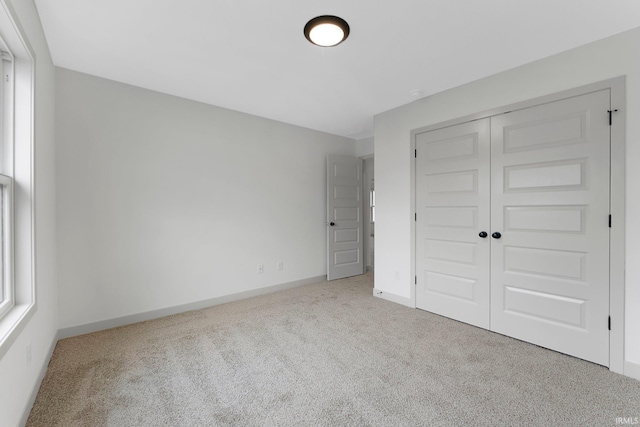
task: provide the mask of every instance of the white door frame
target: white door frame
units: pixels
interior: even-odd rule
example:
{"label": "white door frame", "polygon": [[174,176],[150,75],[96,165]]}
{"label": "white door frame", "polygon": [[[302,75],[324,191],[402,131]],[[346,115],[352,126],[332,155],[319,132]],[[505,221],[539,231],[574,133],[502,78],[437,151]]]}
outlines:
{"label": "white door frame", "polygon": [[[609,369],[614,372],[624,374],[625,280],[625,135],[626,124],[625,117],[626,77],[622,76],[607,80],[528,100],[412,130],[410,148],[411,164],[411,209],[412,215],[416,212],[415,149],[416,149],[415,138],[416,134],[527,108],[593,92],[609,89],[611,94],[612,124],[610,128],[611,134],[611,155],[610,206],[612,218],[612,224],[610,232],[610,299],[611,327],[609,345]],[[416,222],[411,220],[411,274],[416,277]],[[414,307],[416,299],[415,286],[411,286],[411,300]]]}
{"label": "white door frame", "polygon": [[[369,272],[368,267],[369,260],[374,261],[370,257],[373,253],[375,257],[374,248],[372,242],[375,237],[371,235],[374,233],[374,227],[371,226],[371,206],[370,208],[371,196],[370,194],[371,190],[370,181],[374,179],[374,176],[367,176],[367,163],[369,160],[374,161],[374,154],[359,157],[363,163],[363,190],[362,194],[363,204],[363,217],[364,221],[363,226],[363,249],[364,271],[365,273]],[[370,267],[372,272],[374,268],[373,262]],[[374,174],[375,176],[375,167],[374,169]]]}

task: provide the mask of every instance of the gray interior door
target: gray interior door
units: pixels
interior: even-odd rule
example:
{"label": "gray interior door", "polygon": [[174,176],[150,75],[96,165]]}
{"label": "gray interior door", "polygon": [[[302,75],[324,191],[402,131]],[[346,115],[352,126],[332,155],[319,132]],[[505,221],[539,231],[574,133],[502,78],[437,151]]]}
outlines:
{"label": "gray interior door", "polygon": [[363,217],[362,182],[363,176],[362,161],[354,157],[332,155],[327,157],[327,279],[331,280],[363,274],[364,265],[363,258]]}

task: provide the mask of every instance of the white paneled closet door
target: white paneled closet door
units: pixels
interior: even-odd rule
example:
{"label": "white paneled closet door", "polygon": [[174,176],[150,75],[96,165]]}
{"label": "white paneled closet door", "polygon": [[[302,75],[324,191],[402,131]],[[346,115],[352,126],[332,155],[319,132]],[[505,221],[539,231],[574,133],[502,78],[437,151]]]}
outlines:
{"label": "white paneled closet door", "polygon": [[491,330],[603,365],[609,366],[609,244],[610,138],[607,112],[611,97],[607,90],[497,116],[491,119],[492,134],[492,231],[501,233],[501,239],[492,239]]}
{"label": "white paneled closet door", "polygon": [[417,194],[416,231],[416,254],[417,260],[416,307],[481,327],[489,328],[489,303],[490,299],[489,272],[490,238],[478,235],[482,231],[489,233],[490,209],[490,141],[489,137],[490,127],[489,119],[483,119],[416,135],[416,190]]}
{"label": "white paneled closet door", "polygon": [[604,90],[453,126],[416,134],[416,306],[420,308],[603,365],[609,366],[609,244],[610,138],[607,111],[610,107],[610,91]]}

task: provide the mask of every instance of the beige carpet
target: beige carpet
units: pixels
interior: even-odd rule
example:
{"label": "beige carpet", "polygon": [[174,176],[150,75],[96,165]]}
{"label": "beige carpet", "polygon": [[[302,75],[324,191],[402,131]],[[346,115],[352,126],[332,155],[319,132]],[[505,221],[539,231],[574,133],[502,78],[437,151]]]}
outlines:
{"label": "beige carpet", "polygon": [[616,426],[616,417],[640,417],[640,382],[616,374],[592,364],[415,309],[411,309],[372,297],[372,276],[323,283],[60,341],[57,346],[28,422],[29,426],[448,426]]}

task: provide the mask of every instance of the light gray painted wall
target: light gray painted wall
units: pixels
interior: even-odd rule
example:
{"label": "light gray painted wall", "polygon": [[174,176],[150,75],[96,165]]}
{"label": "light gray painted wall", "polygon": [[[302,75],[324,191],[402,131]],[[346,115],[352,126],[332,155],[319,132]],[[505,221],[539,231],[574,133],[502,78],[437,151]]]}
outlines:
{"label": "light gray painted wall", "polygon": [[374,137],[358,140],[356,142],[356,157],[368,157],[374,155]]}
{"label": "light gray painted wall", "polygon": [[[36,9],[32,0],[14,1],[6,2],[12,4],[36,56],[35,131],[35,203],[36,289],[37,307],[34,315],[8,350],[0,359],[0,425],[5,426],[14,426],[19,424],[24,413],[30,409],[32,393],[39,386],[40,374],[47,366],[52,346],[55,342],[57,327],[57,316],[55,206],[54,143],[54,69]],[[32,362],[27,365],[26,348],[30,343],[32,350]]]}
{"label": "light gray painted wall", "polygon": [[[134,87],[64,69],[57,68],[56,107],[58,234],[60,329],[238,293],[326,274],[326,154],[355,155],[355,141]],[[264,264],[264,274],[257,274],[257,263]],[[277,262],[284,261],[284,270],[277,271]]]}
{"label": "light gray painted wall", "polygon": [[633,376],[640,378],[640,274],[640,243],[636,237],[640,234],[640,186],[640,169],[635,166],[640,160],[640,90],[640,27],[633,30],[599,41],[438,94],[376,116],[375,123],[376,192],[377,200],[375,287],[402,301],[409,300],[413,283],[411,275],[411,222],[414,216],[411,208],[410,173],[413,156],[411,151],[410,130],[584,85],[623,75],[627,77],[627,105],[622,107],[627,118],[626,217],[626,334],[625,345],[627,366],[634,371]]}

